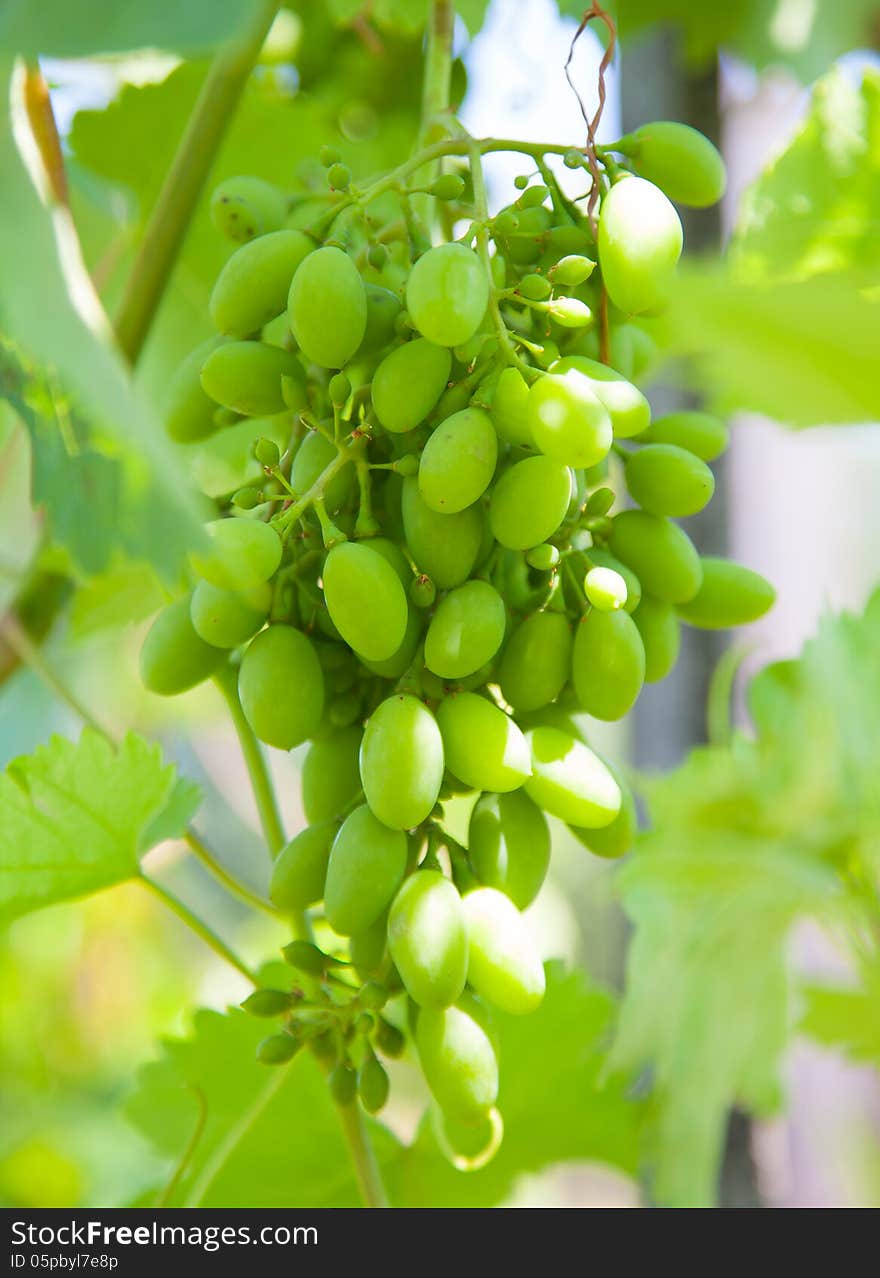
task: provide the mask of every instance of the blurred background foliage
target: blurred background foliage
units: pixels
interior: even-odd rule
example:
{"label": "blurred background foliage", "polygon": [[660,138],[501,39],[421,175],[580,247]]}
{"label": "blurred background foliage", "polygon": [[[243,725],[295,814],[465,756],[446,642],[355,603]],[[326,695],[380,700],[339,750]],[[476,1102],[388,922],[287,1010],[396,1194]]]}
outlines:
{"label": "blurred background foliage", "polygon": [[[498,1160],[470,1178],[451,1171],[439,1153],[413,1070],[397,1067],[391,1131],[373,1124],[380,1162],[398,1204],[676,1202],[773,1200],[753,1162],[761,1141],[739,1144],[732,1106],[765,1116],[786,1102],[779,1069],[797,1027],[844,1058],[880,1065],[877,873],[880,869],[878,597],[863,615],[827,619],[799,662],[776,663],[750,684],[753,732],[730,726],[735,660],[721,666],[709,699],[711,742],[645,791],[651,829],[620,875],[557,832],[551,883],[531,919],[548,957],[561,960],[543,1011],[522,1024],[506,1024],[502,1099],[509,1134]],[[229,868],[260,892],[268,875],[230,729],[212,690],[196,689],[169,710],[141,691],[134,672],[141,624],[174,581],[198,520],[189,471],[209,498],[247,467],[247,439],[216,440],[178,452],[161,442],[161,393],[180,355],[208,332],[206,297],[226,253],[201,200],[136,375],[113,350],[91,289],[112,318],[155,201],[217,47],[252,17],[254,0],[118,3],[10,0],[0,16],[0,65],[9,82],[16,54],[43,59],[62,133],[77,254],[66,209],[33,186],[13,118],[0,131],[0,226],[8,251],[0,266],[0,574],[0,753],[4,762],[32,753],[54,733],[79,737],[78,703],[111,733],[143,732],[202,789],[198,826]],[[353,1203],[333,1113],[310,1060],[300,1059],[271,1096],[251,1049],[261,1027],[240,1014],[220,1015],[247,987],[134,880],[20,919],[0,933],[0,1202],[19,1207],[155,1202],[204,1111],[209,1115],[198,1156],[173,1184],[172,1204]],[[660,405],[695,390],[724,412],[750,410],[793,428],[880,421],[877,220],[880,203],[880,83],[875,60],[852,65],[843,55],[877,48],[880,32],[874,0],[734,0],[720,7],[665,0],[622,0],[613,7],[624,51],[608,114],[679,115],[717,135],[718,65],[758,88],[776,75],[799,81],[799,122],[784,148],[726,215],[730,249],[720,258],[718,222],[695,221],[692,242],[700,247],[667,320],[651,327],[666,357],[651,389]],[[407,154],[418,133],[425,0],[299,0],[283,7],[220,150],[210,183],[241,171],[308,188],[324,181],[315,157],[322,143],[337,145],[357,177],[392,166]],[[503,85],[487,84],[487,41],[520,22],[535,50],[533,94],[562,80],[552,49],[566,48],[584,7],[572,0],[461,0],[453,94],[467,116],[476,94],[509,109]],[[689,648],[669,701],[653,701],[630,741],[615,730],[598,739],[617,759],[674,765],[701,734],[706,671],[722,648]],[[278,949],[282,929],[238,906],[176,839],[148,851],[148,867],[256,965]],[[837,1184],[841,1197],[877,1202],[880,1158],[869,1120],[847,1146],[858,1174]],[[834,957],[815,971],[791,965],[792,927],[818,918]],[[288,828],[301,824],[295,755],[271,760]],[[257,1117],[232,1159],[216,1157],[224,1132],[251,1108]],[[762,492],[734,484],[729,496],[752,515]],[[0,878],[14,851],[11,820],[0,840]],[[589,100],[598,52],[592,43],[581,72]],[[730,529],[706,528],[706,549],[724,549]],[[628,980],[619,1017],[615,1004],[629,936]],[[876,1114],[877,1080],[872,1068],[864,1112]],[[577,144],[578,116],[573,100],[567,123]]]}

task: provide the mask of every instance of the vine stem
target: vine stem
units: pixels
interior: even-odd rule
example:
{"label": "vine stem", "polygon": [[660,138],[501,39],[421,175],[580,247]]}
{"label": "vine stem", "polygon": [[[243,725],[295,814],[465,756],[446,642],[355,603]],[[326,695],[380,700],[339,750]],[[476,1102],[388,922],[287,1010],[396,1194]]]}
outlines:
{"label": "vine stem", "polygon": [[257,988],[259,984],[257,978],[246,965],[207,924],[200,919],[177,897],[156,880],[142,874],[137,877],[184,923],[221,957]]}
{"label": "vine stem", "polygon": [[389,1203],[373,1147],[368,1138],[363,1117],[356,1103],[345,1105],[336,1105],[345,1138],[349,1148],[359,1187],[365,1206],[372,1208],[388,1208]]}
{"label": "vine stem", "polygon": [[255,908],[276,919],[279,913],[274,906],[234,878],[216,858],[214,854],[194,830],[188,829],[183,836],[183,840],[195,856],[228,891],[250,907]]}
{"label": "vine stem", "polygon": [[[422,148],[446,132],[446,127],[437,120],[449,107],[455,8],[452,0],[433,0],[428,28],[422,96],[420,128],[417,147]],[[420,179],[426,187],[439,174],[440,156],[426,165]],[[429,207],[428,197],[423,197],[422,203]]]}
{"label": "vine stem", "polygon": [[150,218],[117,315],[115,327],[119,344],[128,361],[134,363],[138,358],[180,250],[194,210],[255,61],[279,8],[279,0],[261,0],[241,36],[220,50],[215,57]]}
{"label": "vine stem", "polygon": [[277,856],[286,842],[274,789],[261,748],[244,714],[238,692],[235,671],[228,666],[214,678],[227,703],[239,741],[253,792],[264,837],[273,859]]}

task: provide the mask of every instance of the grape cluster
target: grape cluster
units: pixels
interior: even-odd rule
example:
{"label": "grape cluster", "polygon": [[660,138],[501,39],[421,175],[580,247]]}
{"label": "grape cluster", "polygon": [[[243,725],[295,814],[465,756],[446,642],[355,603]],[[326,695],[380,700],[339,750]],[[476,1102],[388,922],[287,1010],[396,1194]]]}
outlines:
{"label": "grape cluster", "polygon": [[[258,990],[247,1010],[285,1021],[260,1047],[260,1060],[281,1063],[306,1042],[326,1060],[336,1100],[378,1110],[388,1097],[388,1078],[376,1054],[398,1055],[409,1032],[437,1107],[440,1139],[453,1158],[469,1166],[499,1139],[498,1066],[490,1009],[527,1014],[543,999],[545,974],[521,913],[536,898],[549,864],[548,815],[566,823],[585,848],[604,858],[623,855],[636,832],[633,799],[620,772],[590,747],[573,715],[616,721],[631,709],[644,683],[664,678],[677,660],[680,624],[723,628],[757,619],[770,605],[773,591],[760,576],[728,560],[702,557],[676,519],[700,512],[713,495],[712,462],[728,442],[724,423],[703,412],[680,412],[655,420],[638,382],[653,358],[653,342],[643,321],[664,306],[682,246],[681,223],[670,198],[701,205],[719,198],[725,180],[719,156],[703,136],[666,122],[646,127],[602,152],[599,203],[566,199],[541,155],[535,172],[517,179],[514,201],[491,218],[486,211],[479,142],[458,149],[466,162],[430,181],[413,165],[360,190],[336,153],[322,153],[327,187],[288,196],[259,178],[224,181],[211,202],[215,224],[238,245],[216,280],[209,308],[217,335],[184,359],[170,387],[167,428],[177,442],[233,438],[252,448],[240,486],[220,497],[203,549],[191,557],[191,590],[160,613],[143,644],[142,679],[154,693],[175,694],[222,670],[235,672],[242,713],[259,741],[285,751],[307,742],[301,798],[308,824],[276,857],[270,895],[277,908],[326,923],[323,948],[300,938],[285,950],[300,982],[291,990]],[[444,828],[443,802],[463,793],[476,794],[466,847]],[[424,219],[426,207],[447,227],[447,242],[432,245]],[[565,164],[588,171],[585,155],[569,151]]]}

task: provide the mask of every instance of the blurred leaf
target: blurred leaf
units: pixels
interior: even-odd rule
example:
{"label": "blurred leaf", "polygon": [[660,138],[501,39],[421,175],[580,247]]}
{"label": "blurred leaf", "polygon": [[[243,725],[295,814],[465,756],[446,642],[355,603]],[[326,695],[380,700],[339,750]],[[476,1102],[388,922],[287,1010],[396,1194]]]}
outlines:
{"label": "blurred leaf", "polygon": [[876,904],[867,902],[859,885],[875,876],[880,862],[880,724],[875,709],[880,700],[880,591],[860,618],[845,614],[826,618],[797,663],[785,663],[757,680],[758,733],[754,741],[737,735],[729,746],[697,749],[678,770],[645,786],[652,826],[619,878],[625,908],[635,926],[626,993],[611,1062],[615,1068],[652,1068],[656,1113],[656,1194],[662,1202],[692,1206],[712,1203],[728,1109],[738,1103],[761,1114],[778,1102],[777,1066],[790,1034],[791,1001],[785,949],[792,924],[803,916],[867,927]]}
{"label": "blurred leaf", "polygon": [[589,986],[582,972],[564,973],[559,964],[548,965],[548,990],[540,1009],[527,1017],[497,1016],[501,1081],[498,1106],[504,1118],[505,1136],[499,1151],[486,1168],[464,1174],[456,1171],[440,1151],[428,1116],[423,1120],[414,1142],[386,1172],[395,1205],[409,1207],[487,1207],[509,1198],[517,1178],[561,1162],[588,1161],[603,1163],[633,1173],[637,1164],[639,1106],[627,1098],[619,1080],[601,1084],[605,1042],[611,1028],[615,1004],[609,995]]}
{"label": "blurred leaf", "polygon": [[155,572],[147,563],[123,560],[88,580],[79,587],[73,601],[70,617],[71,632],[75,638],[85,638],[102,631],[141,621],[154,614],[164,601],[165,596]]}
{"label": "blurred leaf", "polygon": [[[160,748],[130,733],[117,749],[95,730],[86,728],[76,744],[56,736],[30,756],[15,759],[0,780],[0,918],[5,920],[54,903],[86,895],[119,883],[138,874],[138,856],[158,839],[179,835],[193,808],[195,795],[191,787],[177,785],[175,767],[163,763]],[[151,843],[147,831],[157,834]]]}
{"label": "blurred leaf", "polygon": [[867,70],[860,85],[837,69],[816,84],[806,121],[791,144],[747,191],[741,206],[730,256],[737,278],[748,280],[800,278],[828,271],[869,271],[880,263],[880,72]]}
{"label": "blurred leaf", "polygon": [[0,16],[0,46],[30,57],[40,55],[59,58],[73,58],[151,48],[169,50],[190,56],[207,52],[242,29],[259,0],[188,0],[183,4],[176,0],[113,0],[41,0],[5,0],[4,11]]}
{"label": "blurred leaf", "polygon": [[870,1063],[880,1068],[880,973],[873,970],[864,989],[839,989],[812,987],[806,989],[807,1008],[799,1027],[801,1031],[823,1045],[839,1049],[853,1061]]}

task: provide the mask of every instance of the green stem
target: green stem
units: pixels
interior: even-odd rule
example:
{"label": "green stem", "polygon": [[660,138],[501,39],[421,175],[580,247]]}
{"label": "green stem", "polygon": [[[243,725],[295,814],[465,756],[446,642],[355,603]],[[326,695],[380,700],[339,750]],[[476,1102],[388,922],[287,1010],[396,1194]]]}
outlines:
{"label": "green stem", "polygon": [[215,932],[197,916],[178,898],[157,881],[141,874],[138,879],[157,895],[168,908],[212,949],[256,987],[259,983],[257,978],[249,969]]}
{"label": "green stem", "polygon": [[286,842],[273,786],[261,748],[244,714],[238,694],[236,673],[230,666],[216,676],[215,680],[227,703],[239,741],[251,784],[262,830],[269,850],[273,858],[277,857]]}
{"label": "green stem", "polygon": [[368,1139],[362,1114],[356,1102],[348,1105],[338,1105],[337,1109],[345,1138],[348,1145],[361,1194],[366,1206],[372,1208],[387,1208],[389,1203],[373,1148]]}
{"label": "green stem", "polygon": [[274,917],[278,917],[278,911],[268,902],[259,896],[231,875],[216,858],[214,854],[193,830],[187,830],[182,839],[197,858],[224,887],[244,903]]}
{"label": "green stem", "polygon": [[[452,46],[455,18],[455,7],[452,0],[433,0],[428,28],[422,95],[420,131],[417,146],[420,150],[443,135],[445,127],[438,117],[448,110],[452,60]],[[439,173],[440,157],[427,164],[419,176],[420,185],[429,186]],[[430,225],[431,200],[427,197],[417,197],[419,212],[426,224]]]}
{"label": "green stem", "polygon": [[132,364],[137,360],[184,240],[194,210],[254,64],[279,7],[279,0],[261,0],[241,36],[219,51],[212,64],[149,221],[118,312],[115,326],[121,350]]}

